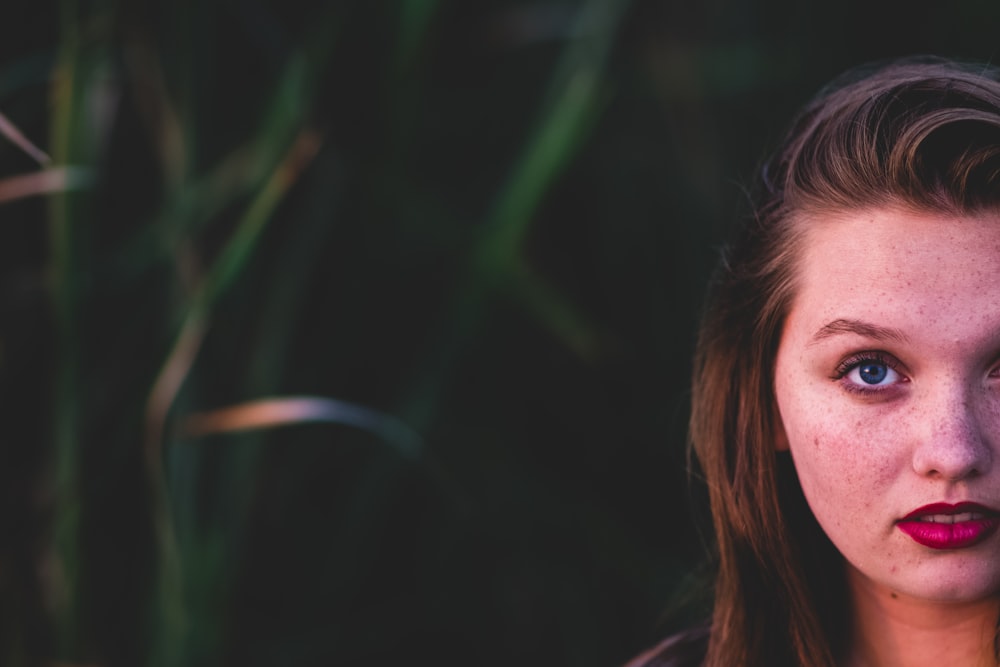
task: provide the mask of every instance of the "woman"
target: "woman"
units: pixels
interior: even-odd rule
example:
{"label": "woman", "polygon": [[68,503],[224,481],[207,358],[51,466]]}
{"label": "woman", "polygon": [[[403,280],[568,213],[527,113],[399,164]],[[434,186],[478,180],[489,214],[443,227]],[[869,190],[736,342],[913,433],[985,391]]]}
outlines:
{"label": "woman", "polygon": [[700,331],[694,374],[691,440],[709,490],[718,551],[714,612],[707,627],[679,635],[630,664],[637,665],[781,666],[994,665],[1000,663],[1000,284],[1000,74],[995,70],[937,60],[900,62],[850,75],[808,105],[763,173],[757,208],[724,259]]}

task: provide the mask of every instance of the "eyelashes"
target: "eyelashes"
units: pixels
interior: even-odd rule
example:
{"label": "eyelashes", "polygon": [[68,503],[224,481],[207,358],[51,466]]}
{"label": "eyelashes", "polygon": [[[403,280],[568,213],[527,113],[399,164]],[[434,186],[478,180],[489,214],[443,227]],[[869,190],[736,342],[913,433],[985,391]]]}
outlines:
{"label": "eyelashes", "polygon": [[861,351],[848,356],[838,364],[832,378],[840,383],[844,389],[850,392],[865,395],[872,395],[884,392],[898,384],[907,380],[900,370],[901,364],[892,356],[880,351]]}
{"label": "eyelashes", "polygon": [[[894,356],[881,350],[863,350],[848,355],[838,362],[830,379],[838,383],[843,390],[850,393],[870,397],[876,397],[900,389],[899,385],[907,384],[911,381],[906,366]],[[1000,355],[996,355],[994,359],[989,365],[984,377],[994,388],[1000,388]]]}

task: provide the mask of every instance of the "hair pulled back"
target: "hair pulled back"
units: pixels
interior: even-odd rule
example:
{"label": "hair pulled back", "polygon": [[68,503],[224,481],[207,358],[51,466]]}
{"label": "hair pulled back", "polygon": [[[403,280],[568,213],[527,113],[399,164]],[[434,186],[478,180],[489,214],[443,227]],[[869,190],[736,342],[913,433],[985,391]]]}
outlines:
{"label": "hair pulled back", "polygon": [[846,643],[846,613],[842,560],[819,528],[806,505],[787,454],[775,452],[782,430],[773,389],[773,370],[783,325],[795,296],[797,260],[801,255],[801,240],[811,218],[889,206],[956,217],[1000,210],[1000,75],[997,70],[932,59],[902,61],[854,71],[820,93],[802,112],[772,159],[762,168],[754,209],[721,261],[700,329],[694,366],[690,439],[709,491],[718,555],[715,601],[705,665],[712,667],[805,665],[833,667]]}

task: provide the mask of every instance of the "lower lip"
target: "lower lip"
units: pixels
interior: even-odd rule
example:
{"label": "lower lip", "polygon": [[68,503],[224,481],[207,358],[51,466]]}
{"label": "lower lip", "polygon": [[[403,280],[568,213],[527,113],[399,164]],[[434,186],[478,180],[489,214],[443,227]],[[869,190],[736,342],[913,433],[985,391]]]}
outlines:
{"label": "lower lip", "polygon": [[919,544],[934,549],[958,549],[970,547],[990,537],[1000,526],[1000,518],[992,517],[982,519],[960,522],[952,524],[905,520],[898,523],[898,528]]}

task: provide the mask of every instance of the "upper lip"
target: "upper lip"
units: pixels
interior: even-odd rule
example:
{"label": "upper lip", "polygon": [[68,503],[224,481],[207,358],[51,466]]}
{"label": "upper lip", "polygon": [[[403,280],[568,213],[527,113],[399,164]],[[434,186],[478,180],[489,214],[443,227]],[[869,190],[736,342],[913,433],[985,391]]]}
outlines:
{"label": "upper lip", "polygon": [[945,503],[943,502],[933,503],[917,508],[902,518],[901,521],[912,520],[927,516],[936,515],[952,515],[966,513],[978,513],[993,517],[1000,515],[1000,510],[995,509],[970,501],[965,501],[954,504]]}

